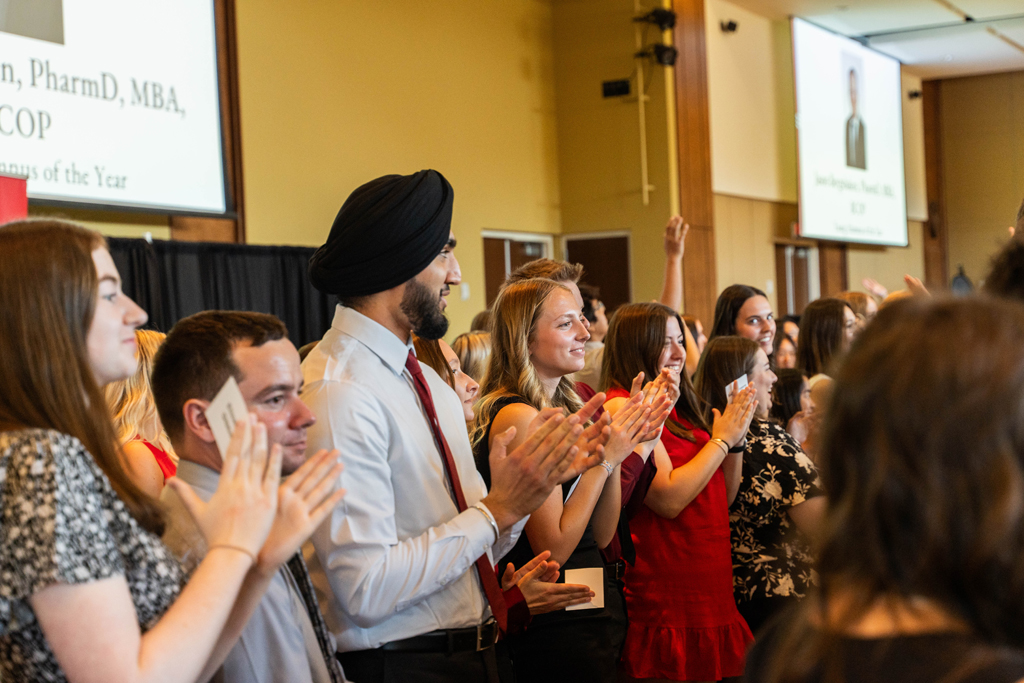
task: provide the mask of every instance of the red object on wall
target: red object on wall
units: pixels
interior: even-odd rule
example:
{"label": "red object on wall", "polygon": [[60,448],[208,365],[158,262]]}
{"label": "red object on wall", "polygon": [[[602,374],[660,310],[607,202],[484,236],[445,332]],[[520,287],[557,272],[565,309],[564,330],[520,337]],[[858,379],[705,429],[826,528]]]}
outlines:
{"label": "red object on wall", "polygon": [[26,218],[28,214],[27,181],[24,177],[9,176],[0,174],[0,225],[9,222]]}

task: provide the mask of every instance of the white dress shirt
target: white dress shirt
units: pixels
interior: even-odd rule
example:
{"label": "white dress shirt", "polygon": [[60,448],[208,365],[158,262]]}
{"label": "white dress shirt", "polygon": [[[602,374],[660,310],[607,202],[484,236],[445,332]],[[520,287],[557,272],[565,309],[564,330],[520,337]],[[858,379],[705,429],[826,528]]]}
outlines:
{"label": "white dress shirt", "polygon": [[[495,541],[494,529],[484,513],[472,507],[459,514],[446,477],[443,461],[405,365],[411,346],[381,325],[353,309],[339,306],[331,328],[302,364],[305,385],[301,395],[318,420],[308,431],[309,453],[322,448],[339,448],[345,468],[339,480],[348,493],[311,538],[331,589],[327,621],[336,638],[339,651],[363,650],[436,630],[474,626],[488,618],[490,611],[473,562],[484,553],[498,558],[512,548],[526,520],[522,521]],[[470,507],[488,494],[476,468],[459,397],[430,367],[422,365],[441,427],[450,448]]]}

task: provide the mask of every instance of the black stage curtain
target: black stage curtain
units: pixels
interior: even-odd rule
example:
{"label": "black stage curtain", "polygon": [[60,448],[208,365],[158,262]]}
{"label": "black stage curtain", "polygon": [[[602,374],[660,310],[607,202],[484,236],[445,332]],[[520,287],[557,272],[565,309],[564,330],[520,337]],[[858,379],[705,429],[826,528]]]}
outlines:
{"label": "black stage curtain", "polygon": [[108,238],[110,252],[123,280],[123,290],[148,312],[150,322],[146,327],[166,332],[180,319],[204,310],[244,310],[274,314],[287,325],[291,341],[298,346],[321,339],[332,322],[336,298],[322,294],[311,286],[307,277],[308,260],[315,250],[311,248],[168,241],[158,240],[150,243],[142,239]]}

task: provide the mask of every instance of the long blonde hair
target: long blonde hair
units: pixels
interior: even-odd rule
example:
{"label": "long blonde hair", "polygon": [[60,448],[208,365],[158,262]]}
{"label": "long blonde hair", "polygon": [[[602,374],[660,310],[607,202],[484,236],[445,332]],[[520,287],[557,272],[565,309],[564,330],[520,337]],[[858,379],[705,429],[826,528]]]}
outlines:
{"label": "long blonde hair", "polygon": [[135,333],[138,349],[137,355],[138,365],[134,375],[126,379],[108,384],[106,388],[106,397],[119,443],[124,443],[133,439],[137,436],[173,455],[173,450],[170,441],[161,424],[154,400],[151,387],[151,373],[154,356],[167,335],[159,332],[139,329]]}
{"label": "long blonde hair", "polygon": [[492,350],[491,345],[491,333],[483,331],[474,331],[464,333],[455,338],[452,344],[453,351],[459,358],[462,371],[479,383],[482,383],[489,363]]}
{"label": "long blonde hair", "polygon": [[471,439],[475,447],[482,439],[493,416],[493,406],[500,399],[511,396],[520,397],[537,410],[549,407],[559,407],[568,413],[577,412],[583,405],[575,390],[575,383],[567,376],[562,377],[552,398],[548,399],[530,358],[529,346],[534,337],[536,325],[544,303],[555,289],[570,291],[566,286],[551,280],[534,278],[506,285],[499,294],[492,308],[493,314],[491,337],[492,352],[481,390],[482,397],[477,404]]}

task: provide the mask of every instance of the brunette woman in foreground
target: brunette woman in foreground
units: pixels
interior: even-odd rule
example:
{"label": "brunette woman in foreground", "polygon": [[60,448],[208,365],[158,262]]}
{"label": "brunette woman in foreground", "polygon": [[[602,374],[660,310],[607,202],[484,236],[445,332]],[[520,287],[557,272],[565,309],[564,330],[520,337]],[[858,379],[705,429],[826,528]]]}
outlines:
{"label": "brunette woman in foreground", "polygon": [[146,313],[121,291],[120,277],[101,235],[70,223],[40,220],[11,223],[0,228],[0,462],[0,676],[4,681],[187,682],[209,679],[220,666],[273,576],[340,499],[342,491],[328,495],[340,471],[336,452],[316,454],[280,487],[281,447],[268,448],[265,427],[240,420],[225,458],[219,489],[204,505],[186,484],[170,479],[205,536],[210,551],[186,583],[182,569],[158,537],[163,525],[158,507],[125,474],[102,386],[131,376],[136,370],[135,328],[146,322]]}
{"label": "brunette woman in foreground", "polygon": [[798,610],[766,630],[748,657],[747,680],[758,683],[905,681],[909,682],[1007,683],[1024,680],[1024,464],[1024,359],[1019,348],[1024,334],[1024,310],[1017,304],[974,297],[941,301],[905,300],[884,308],[856,342],[835,378],[835,390],[824,426],[820,471],[829,496],[818,558],[819,585]]}

